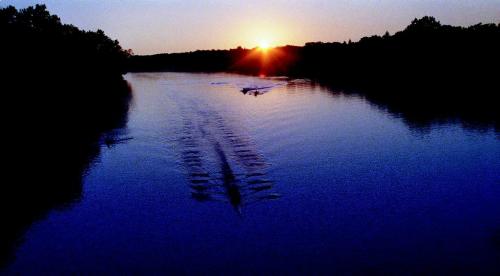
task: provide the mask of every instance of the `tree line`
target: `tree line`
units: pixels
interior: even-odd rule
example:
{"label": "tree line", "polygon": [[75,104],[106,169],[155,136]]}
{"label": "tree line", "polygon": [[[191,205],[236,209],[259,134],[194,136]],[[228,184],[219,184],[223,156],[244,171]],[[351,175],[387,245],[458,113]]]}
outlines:
{"label": "tree line", "polygon": [[72,25],[63,24],[58,16],[51,14],[43,4],[19,10],[11,6],[0,9],[0,74],[2,97],[2,117],[4,138],[5,180],[0,186],[0,214],[3,219],[3,229],[0,235],[0,268],[13,257],[12,253],[23,234],[33,221],[41,218],[52,208],[62,208],[79,199],[82,193],[82,178],[93,159],[99,155],[103,137],[110,131],[125,125],[131,95],[130,90],[122,75],[126,70],[126,64],[130,54],[119,45],[118,41],[110,39],[103,31],[83,31]]}
{"label": "tree line", "polygon": [[[490,68],[499,62],[500,24],[478,24],[468,27],[444,25],[432,17],[426,16],[415,20],[403,30],[392,35],[387,32],[383,36],[376,35],[362,38],[356,42],[311,42],[302,47],[296,46],[287,46],[274,48],[267,53],[258,49],[244,49],[240,47],[228,50],[200,50],[192,52],[141,56],[131,56],[128,66],[130,71],[203,71],[208,72],[227,71],[241,73],[294,76],[300,76],[330,81],[340,85],[353,85],[357,86],[395,81],[402,82],[418,79],[425,82],[442,80],[443,77],[452,77],[457,80],[483,76],[491,77],[493,72]],[[265,65],[260,61],[269,58]]]}

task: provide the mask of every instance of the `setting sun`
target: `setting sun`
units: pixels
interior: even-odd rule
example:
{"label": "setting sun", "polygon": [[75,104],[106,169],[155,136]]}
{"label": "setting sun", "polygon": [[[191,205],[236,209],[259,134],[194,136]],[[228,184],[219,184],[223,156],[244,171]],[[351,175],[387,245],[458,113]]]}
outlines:
{"label": "setting sun", "polygon": [[261,40],[259,43],[259,48],[264,49],[266,49],[270,47],[269,42],[266,40]]}
{"label": "setting sun", "polygon": [[265,50],[269,48],[270,46],[269,42],[266,40],[261,40],[259,43],[258,47],[261,49]]}

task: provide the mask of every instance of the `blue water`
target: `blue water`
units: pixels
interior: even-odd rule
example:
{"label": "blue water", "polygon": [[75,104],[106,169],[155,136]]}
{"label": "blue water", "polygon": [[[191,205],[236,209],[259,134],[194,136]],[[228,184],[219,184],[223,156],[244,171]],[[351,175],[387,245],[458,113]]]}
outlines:
{"label": "blue water", "polygon": [[[133,90],[133,100],[127,126],[120,134],[124,140],[109,147],[102,146],[101,152],[84,177],[82,194],[79,200],[48,214],[28,228],[6,273],[171,273],[204,274],[301,273],[306,274],[353,273],[500,272],[500,139],[494,130],[477,131],[452,122],[432,125],[424,131],[409,127],[404,119],[385,111],[360,96],[340,94],[305,80],[265,79],[227,74],[150,73],[125,75]],[[246,94],[239,92],[245,88],[253,89]]]}

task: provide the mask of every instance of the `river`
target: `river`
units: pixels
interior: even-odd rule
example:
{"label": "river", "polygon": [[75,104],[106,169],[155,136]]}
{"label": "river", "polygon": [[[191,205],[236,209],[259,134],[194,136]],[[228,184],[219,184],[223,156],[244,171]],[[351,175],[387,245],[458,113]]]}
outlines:
{"label": "river", "polygon": [[26,230],[5,273],[58,274],[131,273],[210,274],[295,273],[312,274],[341,273],[468,272],[500,272],[500,143],[498,131],[491,128],[473,129],[452,120],[416,127],[399,114],[371,102],[361,95],[341,93],[307,80],[291,80],[284,78],[261,78],[228,74],[134,73],[125,76],[134,91],[126,127],[114,130],[102,143],[100,154],[90,165],[83,178],[81,195],[73,202],[49,212]]}

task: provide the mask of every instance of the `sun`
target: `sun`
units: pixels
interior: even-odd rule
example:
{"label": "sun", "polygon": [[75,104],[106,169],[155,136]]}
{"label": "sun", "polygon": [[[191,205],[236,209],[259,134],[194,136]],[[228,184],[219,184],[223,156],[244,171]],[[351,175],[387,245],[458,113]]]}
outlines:
{"label": "sun", "polygon": [[266,40],[261,40],[259,43],[258,47],[263,50],[266,50],[270,48],[270,43]]}

